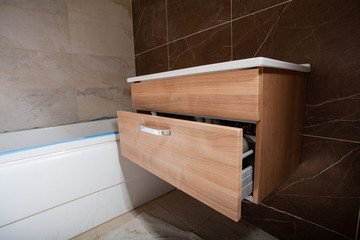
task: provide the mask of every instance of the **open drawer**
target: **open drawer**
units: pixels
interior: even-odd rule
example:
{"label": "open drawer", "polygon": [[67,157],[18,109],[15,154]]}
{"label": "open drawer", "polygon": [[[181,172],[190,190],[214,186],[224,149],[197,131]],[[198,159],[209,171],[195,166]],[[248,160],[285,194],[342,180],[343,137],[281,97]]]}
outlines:
{"label": "open drawer", "polygon": [[122,155],[176,187],[237,222],[240,218],[241,200],[252,192],[253,180],[251,167],[242,170],[243,129],[239,128],[229,127],[149,115],[119,111],[118,114],[120,142]]}

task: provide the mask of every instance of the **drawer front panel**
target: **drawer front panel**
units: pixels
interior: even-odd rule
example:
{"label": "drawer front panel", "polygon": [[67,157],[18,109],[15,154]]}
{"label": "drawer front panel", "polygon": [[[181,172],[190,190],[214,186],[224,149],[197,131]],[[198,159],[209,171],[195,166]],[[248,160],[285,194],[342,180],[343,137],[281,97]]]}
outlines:
{"label": "drawer front panel", "polygon": [[[240,218],[241,203],[242,155],[242,129],[221,126],[181,120],[119,111],[118,114],[120,142],[122,155],[178,188],[237,222]],[[141,125],[155,130],[151,131],[143,131],[139,129]],[[161,132],[156,130],[169,130]]]}
{"label": "drawer front panel", "polygon": [[256,121],[260,120],[259,109],[259,69],[250,69],[246,70],[196,76],[168,79],[137,83],[133,83],[131,87],[133,108],[136,109],[157,111],[170,112],[226,118],[249,120]]}

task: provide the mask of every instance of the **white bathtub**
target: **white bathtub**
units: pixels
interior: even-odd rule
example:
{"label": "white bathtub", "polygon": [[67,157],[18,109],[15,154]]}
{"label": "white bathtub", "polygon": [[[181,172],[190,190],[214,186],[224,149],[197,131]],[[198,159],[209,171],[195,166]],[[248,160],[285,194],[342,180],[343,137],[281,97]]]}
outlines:
{"label": "white bathtub", "polygon": [[171,191],[173,187],[124,158],[120,154],[116,119],[109,119],[63,126],[0,134],[0,239],[68,239],[124,213],[161,195]]}

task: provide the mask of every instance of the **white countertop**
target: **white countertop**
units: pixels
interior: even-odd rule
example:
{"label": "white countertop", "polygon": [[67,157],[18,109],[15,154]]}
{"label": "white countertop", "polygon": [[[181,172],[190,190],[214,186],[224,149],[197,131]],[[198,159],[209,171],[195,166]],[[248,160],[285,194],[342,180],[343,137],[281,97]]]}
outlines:
{"label": "white countertop", "polygon": [[261,57],[251,58],[240,60],[231,61],[225,62],[194,67],[176,70],[164,72],[133,77],[127,79],[127,82],[147,81],[154,80],[166,79],[171,78],[189,76],[196,75],[208,73],[223,72],[227,71],[245,69],[259,67],[267,67],[274,68],[283,69],[302,72],[310,72],[311,68],[310,64],[297,64]]}

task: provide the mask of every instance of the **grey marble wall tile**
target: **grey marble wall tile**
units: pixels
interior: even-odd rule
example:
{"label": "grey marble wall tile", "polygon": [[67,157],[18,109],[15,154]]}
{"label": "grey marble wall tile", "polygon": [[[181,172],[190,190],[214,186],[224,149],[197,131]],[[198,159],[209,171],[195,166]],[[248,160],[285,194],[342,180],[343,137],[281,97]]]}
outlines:
{"label": "grey marble wall tile", "polygon": [[116,112],[119,110],[131,111],[132,110],[131,106],[130,85],[122,87],[94,88],[87,88],[77,89],[77,101],[79,117],[79,120],[87,120],[96,119],[104,117],[116,117]]}
{"label": "grey marble wall tile", "polygon": [[61,89],[45,89],[23,90],[6,90],[0,89],[0,132],[9,131],[13,131],[23,129],[29,129],[37,127],[46,127],[59,125],[78,121],[78,118],[76,102],[76,93],[75,89],[67,89],[63,88]]}
{"label": "grey marble wall tile", "polygon": [[72,53],[94,55],[121,57],[134,57],[132,26],[131,18],[128,14],[128,10],[121,5],[109,0],[100,1],[94,0],[74,0],[68,1],[70,33],[71,41]]}
{"label": "grey marble wall tile", "polygon": [[67,15],[67,11],[66,0],[0,0],[0,5],[7,5],[21,8],[26,9],[38,11],[46,13],[54,14],[58,14],[66,16]]}
{"label": "grey marble wall tile", "polygon": [[132,0],[112,0],[112,2],[121,6],[128,11],[128,14],[132,21]]}
{"label": "grey marble wall tile", "polygon": [[31,50],[51,51],[62,52],[70,52],[69,30],[67,17],[59,15],[49,14],[13,7],[10,7],[5,5],[0,5],[0,48],[19,48]]}
{"label": "grey marble wall tile", "polygon": [[[130,106],[130,92],[129,87],[126,83],[126,78],[135,75],[132,27],[130,0],[105,1],[89,0],[31,0],[27,1],[19,0],[14,1],[0,0],[0,79],[1,119],[1,131],[11,131],[36,127],[43,127],[64,124],[80,120],[90,120],[116,114],[109,114],[105,109],[126,108],[122,106]],[[84,89],[105,87],[105,94],[82,98],[77,97],[75,87]],[[92,114],[90,110],[94,105],[96,114]],[[78,116],[78,106],[82,110]]]}
{"label": "grey marble wall tile", "polygon": [[78,54],[73,54],[72,57],[74,72],[74,84],[77,88],[112,87],[110,86],[126,87],[127,78],[135,76],[135,66],[134,57],[119,57],[97,56]]}
{"label": "grey marble wall tile", "polygon": [[8,89],[12,90],[17,89],[33,89],[56,88],[68,88],[73,86],[72,71],[72,60],[70,54],[58,52],[47,52],[14,48],[0,48],[0,89]]}

